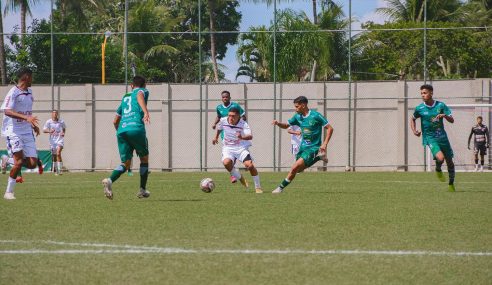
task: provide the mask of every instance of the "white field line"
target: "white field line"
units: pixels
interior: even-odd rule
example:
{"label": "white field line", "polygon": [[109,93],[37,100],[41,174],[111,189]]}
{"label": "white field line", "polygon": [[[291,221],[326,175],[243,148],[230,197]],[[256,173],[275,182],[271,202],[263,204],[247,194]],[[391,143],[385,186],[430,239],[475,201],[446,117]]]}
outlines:
{"label": "white field line", "polygon": [[0,243],[25,244],[46,244],[75,247],[94,247],[99,248],[104,247],[109,249],[15,249],[0,250],[0,254],[56,254],[60,255],[67,254],[216,254],[249,255],[253,254],[260,255],[379,255],[402,256],[492,256],[492,252],[477,252],[455,251],[429,251],[419,250],[415,251],[397,250],[295,250],[267,250],[245,249],[190,249],[142,246],[120,245],[93,243],[72,243],[52,241],[22,241],[0,240]]}

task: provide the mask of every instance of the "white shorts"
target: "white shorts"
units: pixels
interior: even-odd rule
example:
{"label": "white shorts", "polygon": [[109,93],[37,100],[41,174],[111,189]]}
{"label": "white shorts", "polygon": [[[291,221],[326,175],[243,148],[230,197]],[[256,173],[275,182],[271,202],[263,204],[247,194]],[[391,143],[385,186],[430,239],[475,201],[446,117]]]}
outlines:
{"label": "white shorts", "polygon": [[11,153],[16,153],[22,151],[25,157],[33,157],[37,158],[38,157],[35,143],[35,139],[33,134],[23,134],[19,135],[10,135],[6,137],[7,150]]}
{"label": "white shorts", "polygon": [[64,140],[62,139],[58,139],[60,140],[50,140],[50,145],[51,151],[54,155],[57,151],[58,146],[59,147],[63,148],[64,146]]}
{"label": "white shorts", "polygon": [[244,161],[248,155],[252,158],[248,149],[244,148],[231,148],[223,147],[222,152],[222,162],[226,159],[231,159],[234,163],[236,159],[242,162],[244,162]]}

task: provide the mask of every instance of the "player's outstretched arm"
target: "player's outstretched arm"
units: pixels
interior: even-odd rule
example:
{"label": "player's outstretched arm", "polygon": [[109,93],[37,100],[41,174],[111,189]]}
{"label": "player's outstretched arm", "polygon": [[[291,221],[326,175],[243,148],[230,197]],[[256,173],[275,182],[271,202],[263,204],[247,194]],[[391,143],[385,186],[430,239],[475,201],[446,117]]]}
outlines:
{"label": "player's outstretched arm", "polygon": [[421,133],[421,132],[416,129],[416,120],[413,116],[410,121],[410,125],[411,129],[415,136],[420,137]]}
{"label": "player's outstretched arm", "polygon": [[213,140],[212,139],[212,144],[214,145],[218,144],[218,140],[221,130],[217,130],[216,133],[216,134]]}
{"label": "player's outstretched arm", "polygon": [[289,124],[283,123],[276,120],[273,120],[272,123],[272,125],[278,126],[283,129],[287,129],[289,126]]}

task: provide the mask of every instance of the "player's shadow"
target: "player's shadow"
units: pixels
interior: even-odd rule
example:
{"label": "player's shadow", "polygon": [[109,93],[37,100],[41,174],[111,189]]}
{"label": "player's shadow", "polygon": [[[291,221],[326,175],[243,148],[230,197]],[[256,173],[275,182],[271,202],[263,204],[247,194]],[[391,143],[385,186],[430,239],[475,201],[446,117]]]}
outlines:
{"label": "player's shadow", "polygon": [[199,202],[206,201],[203,199],[155,199],[149,198],[149,199],[141,200],[147,202],[145,203],[154,202]]}

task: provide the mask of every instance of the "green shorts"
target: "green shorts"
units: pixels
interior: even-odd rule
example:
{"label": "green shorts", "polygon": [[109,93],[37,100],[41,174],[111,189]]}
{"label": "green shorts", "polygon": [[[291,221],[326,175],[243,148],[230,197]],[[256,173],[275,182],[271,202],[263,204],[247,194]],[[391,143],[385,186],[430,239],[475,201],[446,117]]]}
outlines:
{"label": "green shorts", "polygon": [[321,159],[318,155],[319,147],[310,147],[308,148],[300,148],[300,149],[296,156],[296,160],[297,160],[301,157],[304,161],[305,167],[307,168],[313,165],[318,161]]}
{"label": "green shorts", "polygon": [[446,159],[447,158],[451,158],[455,157],[453,151],[449,142],[449,140],[435,141],[437,140],[428,140],[427,144],[429,147],[432,153],[434,160],[435,158],[437,153],[441,151],[442,151]]}
{"label": "green shorts", "polygon": [[118,146],[120,157],[122,163],[133,158],[133,154],[134,149],[139,157],[143,157],[149,154],[148,146],[148,142],[147,140],[145,131],[128,131],[121,133],[117,134],[117,138]]}

